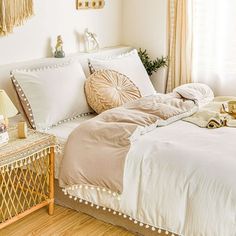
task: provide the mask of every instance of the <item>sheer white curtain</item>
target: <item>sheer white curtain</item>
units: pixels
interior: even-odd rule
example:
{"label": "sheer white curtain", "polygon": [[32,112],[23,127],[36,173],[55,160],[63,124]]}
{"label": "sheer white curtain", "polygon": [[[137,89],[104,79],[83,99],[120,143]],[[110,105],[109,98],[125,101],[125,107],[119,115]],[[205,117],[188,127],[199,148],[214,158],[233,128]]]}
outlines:
{"label": "sheer white curtain", "polygon": [[211,86],[216,95],[236,95],[236,0],[194,0],[193,9],[193,58],[192,77],[195,82],[202,82]]}

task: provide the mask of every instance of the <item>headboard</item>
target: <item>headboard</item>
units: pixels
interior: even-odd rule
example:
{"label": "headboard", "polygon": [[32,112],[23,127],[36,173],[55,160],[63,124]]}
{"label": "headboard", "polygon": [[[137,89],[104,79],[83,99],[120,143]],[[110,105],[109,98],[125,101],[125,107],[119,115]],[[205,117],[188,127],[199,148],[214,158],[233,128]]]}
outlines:
{"label": "headboard", "polygon": [[67,56],[66,57],[62,59],[52,58],[46,58],[35,60],[16,63],[12,64],[4,65],[0,65],[0,89],[4,89],[15,105],[18,107],[18,100],[16,95],[13,89],[12,84],[10,78],[10,71],[15,69],[24,68],[37,68],[37,66],[45,65],[49,65],[59,63],[63,63],[64,61],[73,60],[77,60],[81,63],[87,77],[89,75],[88,60],[88,58],[93,57],[108,57],[117,55],[125,53],[131,50],[133,48],[126,46],[120,46],[118,47],[114,47],[102,49],[97,52],[91,53],[79,53]]}

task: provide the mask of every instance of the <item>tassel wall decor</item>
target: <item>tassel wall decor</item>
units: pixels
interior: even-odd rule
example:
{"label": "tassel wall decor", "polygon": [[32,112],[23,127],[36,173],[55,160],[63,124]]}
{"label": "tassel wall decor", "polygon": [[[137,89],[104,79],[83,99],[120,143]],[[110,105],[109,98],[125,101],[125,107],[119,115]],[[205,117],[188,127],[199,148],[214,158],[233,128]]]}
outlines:
{"label": "tassel wall decor", "polygon": [[28,18],[33,15],[33,0],[0,0],[0,35],[3,36],[7,35],[8,33],[12,33],[14,27],[24,24],[22,23]]}

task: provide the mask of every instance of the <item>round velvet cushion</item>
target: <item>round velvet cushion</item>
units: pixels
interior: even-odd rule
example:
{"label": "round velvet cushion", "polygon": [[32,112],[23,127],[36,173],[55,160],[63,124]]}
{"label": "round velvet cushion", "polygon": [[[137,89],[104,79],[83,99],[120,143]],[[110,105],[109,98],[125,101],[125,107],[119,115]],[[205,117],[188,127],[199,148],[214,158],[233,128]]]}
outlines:
{"label": "round velvet cushion", "polygon": [[104,111],[120,106],[127,102],[140,98],[141,96],[140,92],[137,86],[126,76],[115,71],[111,70],[99,70],[92,74],[86,81],[85,86],[85,90],[88,103],[95,112],[99,114]]}

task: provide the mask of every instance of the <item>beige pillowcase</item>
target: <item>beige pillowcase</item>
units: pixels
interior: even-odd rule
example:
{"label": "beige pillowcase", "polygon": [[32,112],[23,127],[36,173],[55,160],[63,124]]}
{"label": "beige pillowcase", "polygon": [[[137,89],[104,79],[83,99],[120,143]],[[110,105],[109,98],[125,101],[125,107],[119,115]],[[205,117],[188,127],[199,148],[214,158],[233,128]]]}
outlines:
{"label": "beige pillowcase", "polygon": [[96,113],[100,114],[101,112],[123,105],[123,104],[132,100],[135,100],[141,97],[141,94],[137,86],[126,76],[115,71],[111,70],[100,70],[95,72],[86,80],[85,87],[85,91],[88,103]]}

